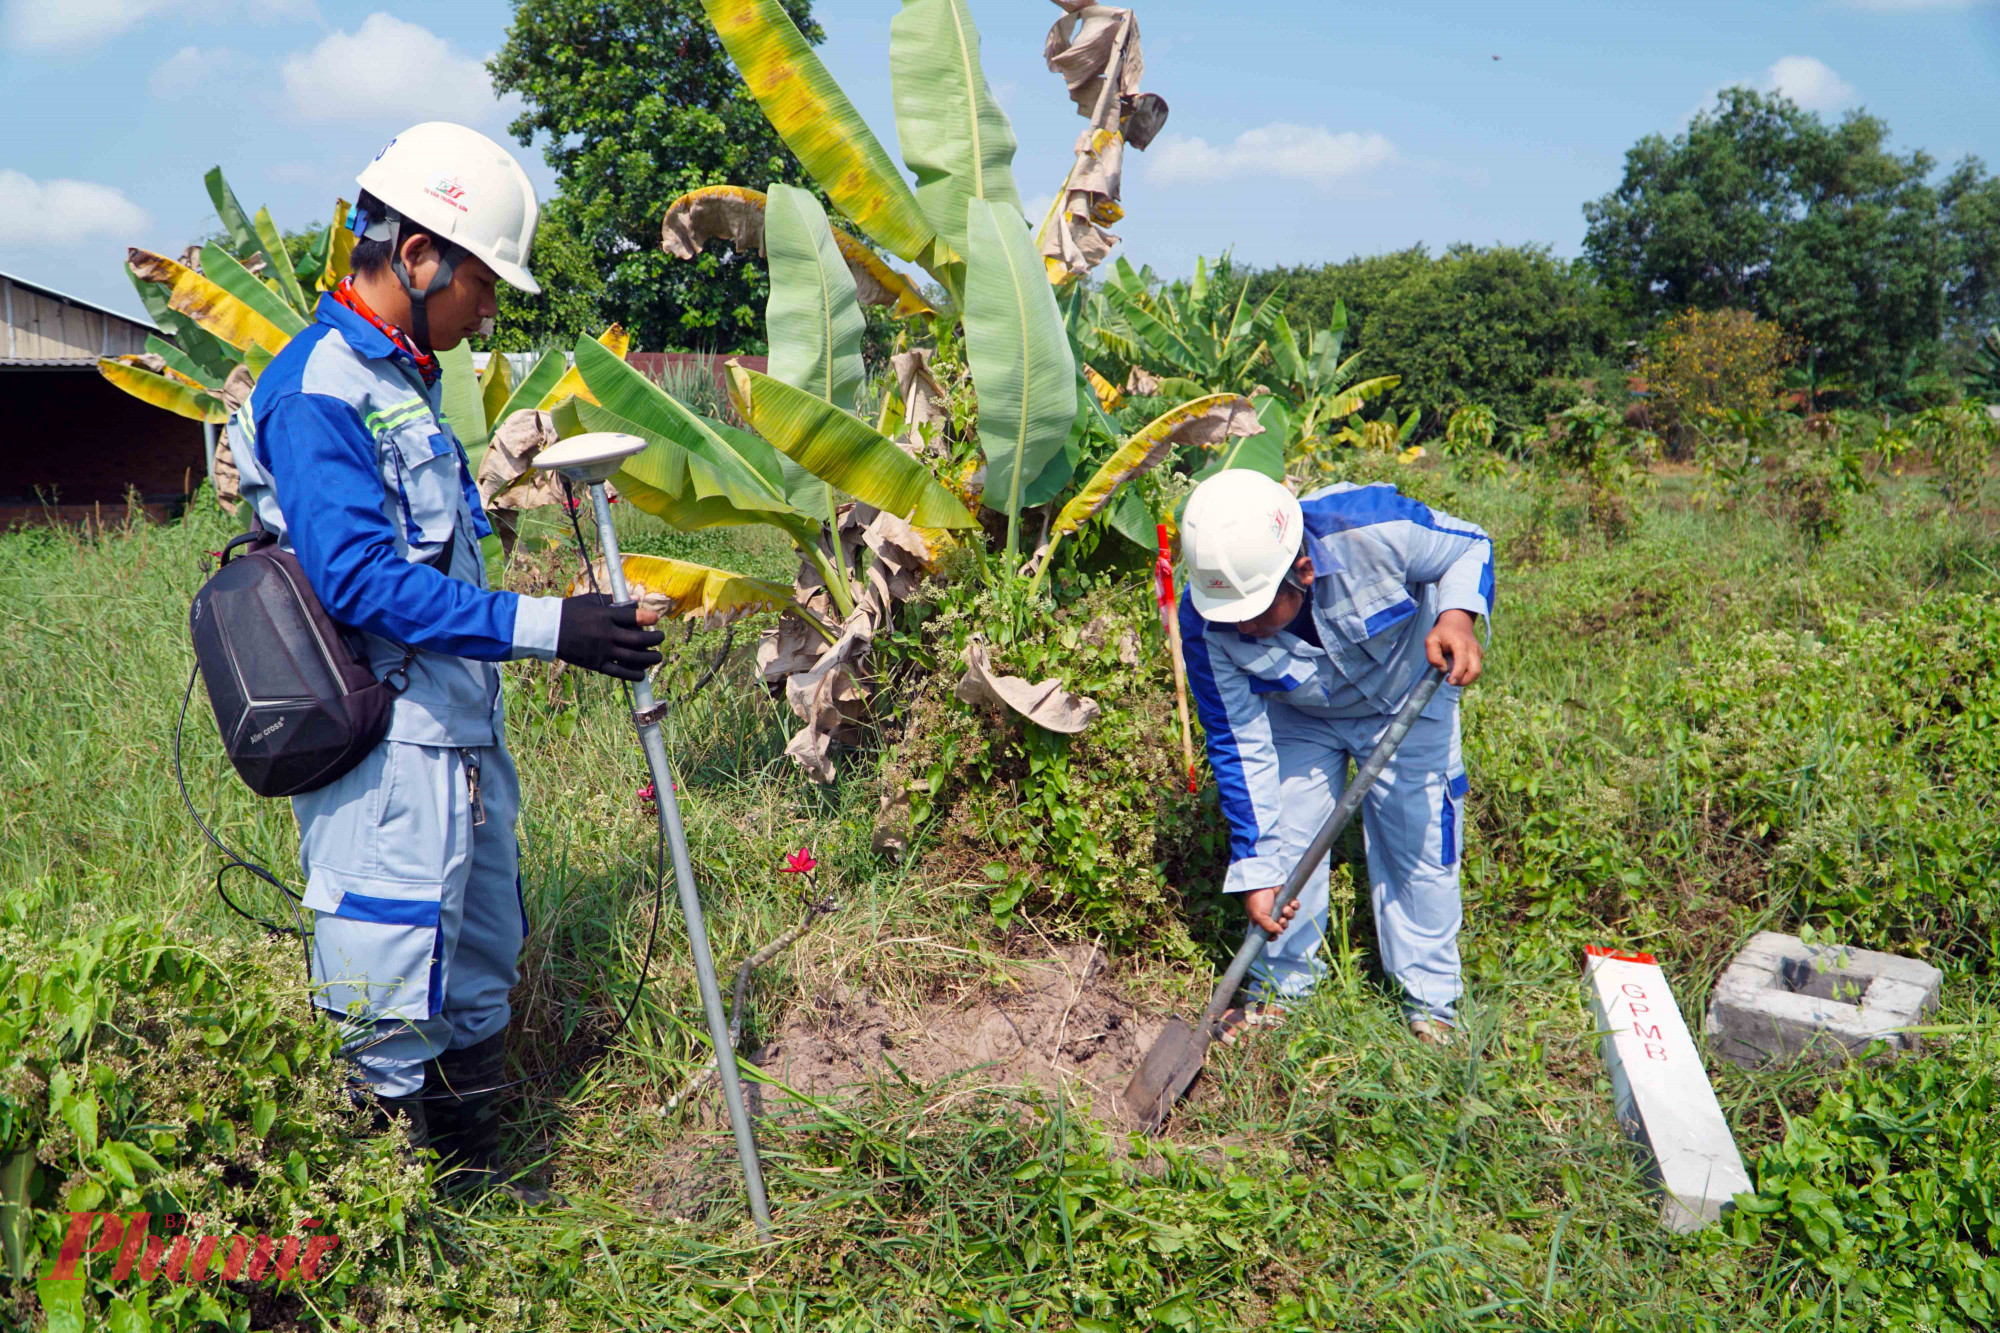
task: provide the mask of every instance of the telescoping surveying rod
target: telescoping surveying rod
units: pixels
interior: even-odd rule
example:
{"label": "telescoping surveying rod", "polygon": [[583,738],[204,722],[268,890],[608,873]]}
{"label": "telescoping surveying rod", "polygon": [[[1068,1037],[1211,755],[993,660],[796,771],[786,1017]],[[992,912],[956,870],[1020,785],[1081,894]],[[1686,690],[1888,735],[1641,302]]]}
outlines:
{"label": "telescoping surveying rod", "polygon": [[[739,1081],[736,1058],[689,859],[682,821],[650,682],[643,679],[631,686],[635,721],[653,782],[658,818],[671,851],[678,891],[723,1093],[736,1141],[751,1208],[760,1236],[769,1236],[770,1219],[756,1143]],[[572,483],[588,485],[614,604],[631,603],[604,483],[626,459],[647,447],[643,439],[628,434],[597,432],[570,437],[542,451],[532,460],[535,469],[561,474]]]}

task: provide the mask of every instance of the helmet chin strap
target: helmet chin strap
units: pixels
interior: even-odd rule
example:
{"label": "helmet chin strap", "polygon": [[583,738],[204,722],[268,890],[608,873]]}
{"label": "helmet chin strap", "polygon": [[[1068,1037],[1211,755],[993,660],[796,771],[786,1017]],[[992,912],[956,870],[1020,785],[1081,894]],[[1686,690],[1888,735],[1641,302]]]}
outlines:
{"label": "helmet chin strap", "polygon": [[427,353],[432,352],[427,307],[428,298],[440,292],[449,285],[458,262],[465,252],[459,247],[432,235],[431,239],[438,252],[438,265],[428,284],[423,289],[415,285],[404,262],[401,252],[402,231],[399,226],[391,255],[391,268],[405,290],[411,305],[411,337],[418,347]]}

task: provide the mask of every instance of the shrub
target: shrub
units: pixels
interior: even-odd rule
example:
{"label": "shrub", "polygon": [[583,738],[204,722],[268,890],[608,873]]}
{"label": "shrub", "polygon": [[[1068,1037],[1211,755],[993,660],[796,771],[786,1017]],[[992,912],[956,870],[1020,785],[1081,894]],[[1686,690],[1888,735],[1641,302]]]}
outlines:
{"label": "shrub", "polygon": [[1779,371],[1790,355],[1782,330],[1742,310],[1688,310],[1670,318],[1654,335],[1640,366],[1640,375],[1654,402],[1653,420],[1668,436],[1678,457],[1685,457],[1697,442],[1729,427],[1731,412],[1765,413],[1777,392]]}
{"label": "shrub", "polygon": [[[248,1328],[253,1320],[322,1318],[332,1328],[439,1326],[438,1282],[398,1279],[396,1254],[427,1187],[425,1168],[398,1156],[402,1138],[367,1134],[368,1115],[346,1096],[336,1025],[308,1019],[295,946],[177,939],[133,917],[53,943],[24,928],[28,896],[17,890],[0,919],[0,989],[9,1002],[0,1015],[0,1181],[27,1212],[13,1214],[8,1256],[45,1280],[17,1285],[16,1314],[38,1297],[50,1330]],[[131,1231],[139,1266],[114,1281],[115,1254],[79,1255],[72,1280],[49,1280],[78,1213],[152,1214],[157,1277]],[[281,1243],[261,1281],[249,1281],[259,1234]],[[322,1241],[309,1270],[293,1266],[310,1252],[285,1237],[315,1231]],[[161,1236],[162,1222],[173,1215],[187,1219],[183,1237]],[[239,1235],[238,1279],[222,1277]],[[106,1241],[101,1220],[85,1239]],[[209,1256],[198,1243],[219,1236]]]}
{"label": "shrub", "polygon": [[1755,1240],[1775,1230],[1781,1252],[1802,1258],[1837,1287],[1851,1326],[1894,1330],[1978,1330],[2000,1323],[2000,1204],[1993,1185],[2000,1176],[2000,1102],[1993,1071],[2000,1052],[1990,1038],[1938,1058],[1908,1059],[1879,1068],[1860,1065],[1807,1116],[1790,1120],[1783,1140],[1765,1149],[1758,1163],[1756,1197],[1741,1196],[1730,1226],[1739,1240]]}
{"label": "shrub", "polygon": [[1940,494],[1951,511],[1962,511],[1976,504],[1996,447],[2000,445],[2000,425],[1978,401],[1935,407],[1918,414],[1911,422],[1910,434],[1914,442],[1929,455]]}

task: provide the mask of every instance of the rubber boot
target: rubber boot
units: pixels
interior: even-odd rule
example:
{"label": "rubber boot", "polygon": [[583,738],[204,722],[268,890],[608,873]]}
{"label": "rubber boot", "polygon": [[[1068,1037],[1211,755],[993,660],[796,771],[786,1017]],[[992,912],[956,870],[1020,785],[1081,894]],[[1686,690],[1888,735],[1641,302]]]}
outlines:
{"label": "rubber boot", "polygon": [[373,1096],[374,1112],[372,1128],[378,1134],[387,1132],[392,1122],[400,1120],[406,1125],[411,1153],[420,1156],[425,1149],[434,1147],[428,1106],[420,1092],[401,1097]]}
{"label": "rubber boot", "polygon": [[431,1145],[438,1153],[445,1168],[451,1172],[445,1186],[453,1193],[478,1193],[501,1186],[526,1203],[544,1202],[548,1194],[517,1182],[499,1159],[499,1091],[485,1091],[507,1082],[504,1071],[505,1029],[470,1047],[447,1051],[426,1064],[425,1096],[428,1113]]}

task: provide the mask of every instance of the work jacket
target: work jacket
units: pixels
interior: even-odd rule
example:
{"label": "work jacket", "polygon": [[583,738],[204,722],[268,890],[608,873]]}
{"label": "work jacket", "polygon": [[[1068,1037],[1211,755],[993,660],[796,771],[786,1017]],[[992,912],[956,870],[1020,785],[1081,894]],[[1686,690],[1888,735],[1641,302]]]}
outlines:
{"label": "work jacket", "polygon": [[[1230,866],[1224,890],[1231,893],[1282,885],[1287,868],[1280,862],[1281,778],[1271,727],[1287,717],[1267,707],[1274,698],[1305,717],[1338,718],[1381,716],[1397,712],[1427,667],[1424,642],[1442,611],[1456,609],[1489,616],[1495,586],[1492,544],[1484,530],[1411,500],[1389,485],[1356,486],[1342,482],[1300,500],[1313,569],[1312,614],[1320,645],[1285,630],[1259,639],[1202,618],[1184,592],[1179,611],[1189,687],[1197,703],[1225,817],[1230,827]],[[1445,685],[1425,713],[1448,717],[1459,690]]]}
{"label": "work jacket", "polygon": [[410,354],[354,311],[322,295],[311,327],[291,340],[261,373],[252,394],[230,419],[244,497],[285,548],[295,552],[316,595],[333,620],[363,633],[370,667],[381,677],[415,649],[408,685],[395,704],[387,739],[459,747],[498,744],[501,726],[500,659],[554,656],[562,599],[488,590],[480,539],[491,532],[461,445],[441,415],[441,384],[427,387]]}

